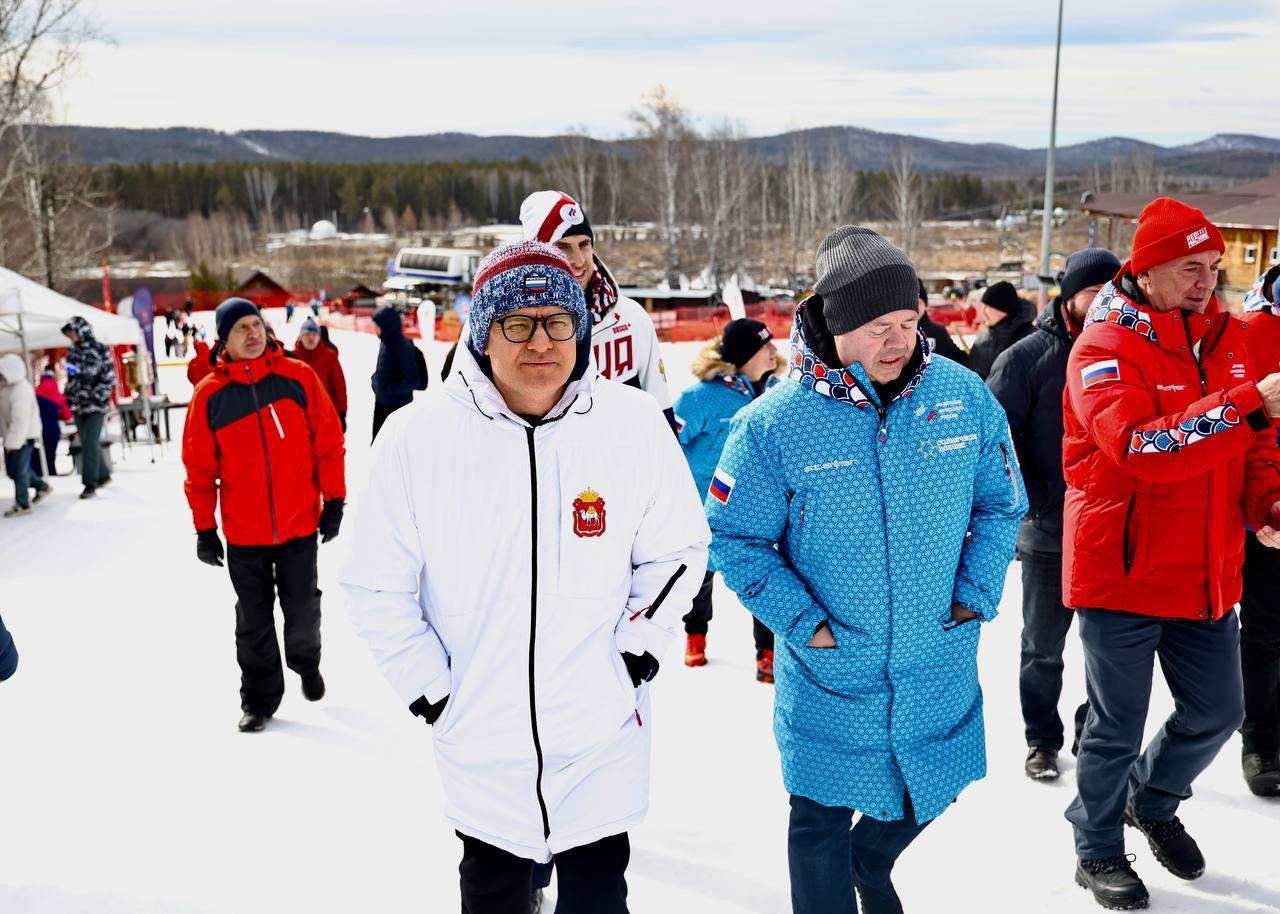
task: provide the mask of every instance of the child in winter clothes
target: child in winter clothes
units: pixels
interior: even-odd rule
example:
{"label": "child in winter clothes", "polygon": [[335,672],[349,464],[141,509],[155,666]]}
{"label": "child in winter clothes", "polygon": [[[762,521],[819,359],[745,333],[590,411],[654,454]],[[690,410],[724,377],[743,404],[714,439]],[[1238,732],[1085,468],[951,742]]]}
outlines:
{"label": "child in winter clothes", "polygon": [[[44,451],[50,475],[56,475],[55,460],[57,446],[61,438],[61,421],[71,422],[73,416],[64,396],[58,386],[55,373],[47,368],[41,375],[41,379],[35,390],[41,420]],[[36,475],[40,475],[43,468],[39,464],[39,455],[33,452],[32,463]]]}

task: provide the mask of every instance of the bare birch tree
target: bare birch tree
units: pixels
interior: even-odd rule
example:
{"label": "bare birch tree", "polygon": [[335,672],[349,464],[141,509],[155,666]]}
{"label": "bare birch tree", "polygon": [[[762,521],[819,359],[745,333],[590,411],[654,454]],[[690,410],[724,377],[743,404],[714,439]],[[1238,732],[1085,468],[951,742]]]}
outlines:
{"label": "bare birch tree", "polygon": [[680,263],[679,246],[683,213],[683,186],[689,143],[693,132],[689,125],[687,112],[663,86],[659,86],[643,98],[640,107],[630,114],[637,128],[637,138],[642,151],[640,166],[653,197],[659,235],[663,245],[663,270],[666,281],[671,288],[678,288]]}
{"label": "bare birch tree", "polygon": [[695,142],[690,160],[690,174],[698,221],[701,225],[706,254],[706,273],[711,286],[718,288],[723,279],[740,267],[744,255],[742,226],[748,217],[744,205],[749,189],[754,185],[754,167],[739,131],[728,123],[712,130],[706,137]]}
{"label": "bare birch tree", "polygon": [[548,162],[549,172],[558,189],[574,197],[586,212],[591,213],[597,168],[596,141],[587,135],[585,126],[571,127],[561,139],[561,153]]}
{"label": "bare birch tree", "polygon": [[907,256],[911,256],[917,230],[923,218],[924,213],[926,190],[922,176],[915,170],[914,161],[905,144],[900,147],[890,169],[889,176],[887,207],[896,226],[899,245]]}

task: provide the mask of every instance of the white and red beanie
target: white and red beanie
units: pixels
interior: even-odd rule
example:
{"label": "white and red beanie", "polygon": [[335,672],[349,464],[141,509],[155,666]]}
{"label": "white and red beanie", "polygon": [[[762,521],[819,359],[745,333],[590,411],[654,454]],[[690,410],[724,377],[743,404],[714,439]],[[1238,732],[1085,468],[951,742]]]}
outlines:
{"label": "white and red beanie", "polygon": [[538,241],[524,241],[499,247],[480,262],[475,279],[468,321],[473,352],[483,355],[493,321],[513,311],[525,308],[558,306],[578,317],[577,338],[581,341],[590,331],[592,324],[588,317],[584,294],[572,273],[569,262],[558,249]]}
{"label": "white and red beanie", "polygon": [[566,236],[584,235],[594,240],[593,230],[582,207],[570,196],[560,191],[549,190],[532,193],[521,204],[520,217],[525,239],[538,241],[548,244],[554,244]]}

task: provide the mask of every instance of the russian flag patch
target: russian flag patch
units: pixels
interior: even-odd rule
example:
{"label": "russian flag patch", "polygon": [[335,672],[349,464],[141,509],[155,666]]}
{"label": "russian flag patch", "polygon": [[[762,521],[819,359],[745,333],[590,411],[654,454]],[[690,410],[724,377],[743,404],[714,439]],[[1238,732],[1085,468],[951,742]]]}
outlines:
{"label": "russian flag patch", "polygon": [[686,424],[685,420],[677,414],[673,414],[677,433],[682,432]]}
{"label": "russian flag patch", "polygon": [[1120,374],[1118,360],[1105,360],[1090,364],[1081,369],[1082,387],[1087,389],[1098,384],[1120,380]]}
{"label": "russian flag patch", "polygon": [[549,281],[546,276],[536,275],[531,275],[524,278],[524,291],[527,293],[537,293],[546,292],[549,287]]}
{"label": "russian flag patch", "polygon": [[731,496],[736,480],[718,467],[709,486],[709,494],[723,504],[727,504]]}

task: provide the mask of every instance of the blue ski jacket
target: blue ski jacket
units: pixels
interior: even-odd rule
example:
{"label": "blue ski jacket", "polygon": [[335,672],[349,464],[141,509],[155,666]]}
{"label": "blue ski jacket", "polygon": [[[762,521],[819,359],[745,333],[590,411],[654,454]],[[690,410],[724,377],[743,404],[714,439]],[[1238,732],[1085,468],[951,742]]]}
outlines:
{"label": "blue ski jacket", "polygon": [[[715,564],[748,609],[777,635],[774,729],[788,791],[830,806],[850,807],[879,820],[902,819],[904,790],[909,792],[919,822],[939,816],[967,784],[985,775],[985,744],[977,663],[979,623],[994,619],[1027,500],[1003,409],[977,376],[924,347],[919,370],[889,404],[880,404],[862,365],[832,369],[807,344],[797,312],[789,383],[739,412],[706,498]],[[832,649],[808,648],[810,638],[825,621],[838,644]],[[979,619],[955,625],[953,603],[977,612]]]}

